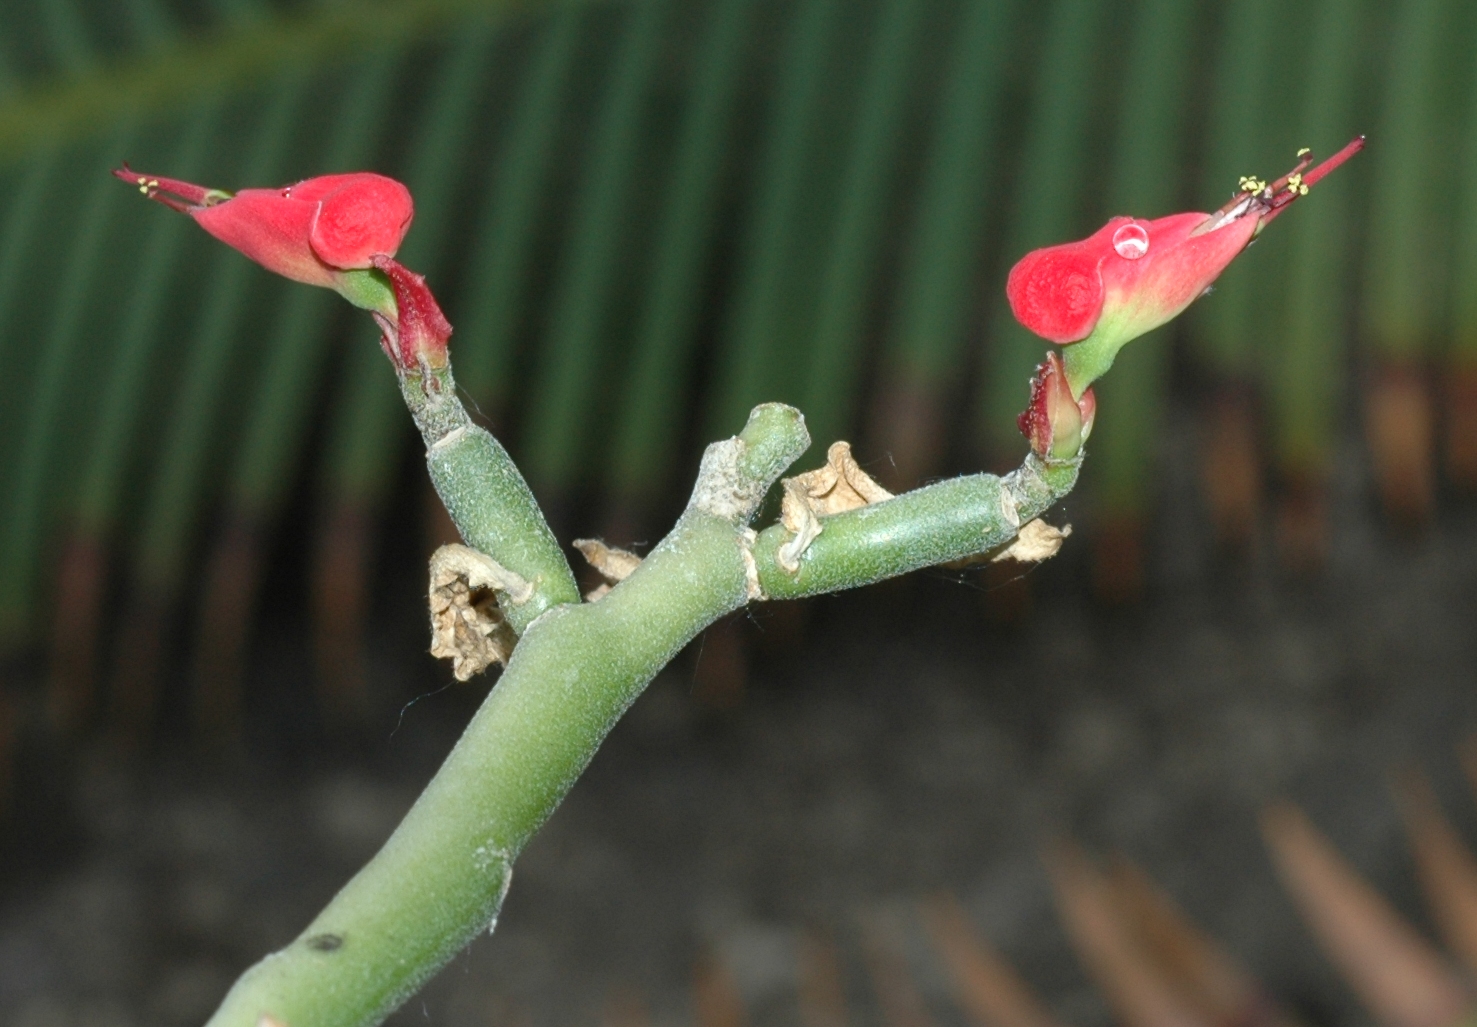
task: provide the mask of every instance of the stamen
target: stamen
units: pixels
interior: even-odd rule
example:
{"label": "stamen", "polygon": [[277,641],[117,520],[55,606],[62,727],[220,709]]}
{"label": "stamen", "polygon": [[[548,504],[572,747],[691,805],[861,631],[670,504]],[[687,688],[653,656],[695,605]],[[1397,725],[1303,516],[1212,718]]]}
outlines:
{"label": "stamen", "polygon": [[1260,217],[1263,226],[1279,214],[1282,210],[1296,199],[1307,194],[1312,186],[1363,148],[1366,137],[1358,136],[1337,153],[1310,170],[1306,170],[1312,159],[1311,151],[1299,151],[1299,162],[1293,170],[1273,184],[1273,196],[1268,210]]}
{"label": "stamen", "polygon": [[1324,177],[1361,150],[1365,144],[1365,137],[1362,135],[1357,137],[1337,153],[1323,162],[1313,169],[1305,174],[1303,180],[1310,187]]}
{"label": "stamen", "polygon": [[1366,139],[1360,135],[1336,154],[1310,170],[1312,151],[1306,147],[1297,151],[1297,164],[1288,173],[1269,184],[1253,176],[1241,176],[1238,185],[1238,191],[1231,200],[1193,231],[1194,235],[1216,230],[1231,222],[1246,216],[1256,216],[1261,222],[1258,231],[1297,198],[1307,195],[1314,184],[1363,148]]}
{"label": "stamen", "polygon": [[116,177],[137,187],[143,195],[180,212],[186,212],[212,206],[231,198],[232,193],[211,189],[180,180],[139,175],[126,164],[113,172]]}

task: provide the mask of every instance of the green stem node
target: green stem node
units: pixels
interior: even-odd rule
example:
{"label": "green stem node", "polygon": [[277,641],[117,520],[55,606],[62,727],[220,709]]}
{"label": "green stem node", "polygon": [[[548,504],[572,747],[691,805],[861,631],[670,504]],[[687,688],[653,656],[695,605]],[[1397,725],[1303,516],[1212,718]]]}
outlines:
{"label": "green stem node", "polygon": [[1021,467],[1002,478],[982,473],[939,482],[871,505],[821,518],[822,530],[801,555],[797,573],[788,573],[778,563],[777,552],[793,535],[780,524],[761,532],[753,550],[760,584],[765,599],[790,599],[859,587],[925,567],[958,560],[1000,548],[1015,538],[1021,526],[1040,515],[1074,487],[1082,458],[1047,462],[1031,453]]}
{"label": "green stem node", "polygon": [[553,606],[580,602],[580,594],[572,572],[529,487],[506,450],[489,432],[472,422],[457,394],[450,366],[400,374],[401,391],[425,443],[430,478],[465,543],[487,555],[533,585],[532,597],[515,604],[504,594],[499,595],[500,606],[511,629],[520,636],[530,623]]}

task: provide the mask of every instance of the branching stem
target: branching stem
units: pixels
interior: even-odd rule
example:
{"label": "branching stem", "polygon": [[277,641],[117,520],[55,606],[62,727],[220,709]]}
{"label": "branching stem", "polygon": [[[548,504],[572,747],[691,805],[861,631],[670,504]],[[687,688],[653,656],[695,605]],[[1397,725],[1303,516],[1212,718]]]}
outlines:
{"label": "branching stem", "polygon": [[828,517],[792,576],[774,561],[789,532],[777,525],[756,537],[748,526],[767,491],[810,443],[801,413],[778,403],[757,407],[741,435],[708,447],[688,506],[672,531],[628,577],[596,603],[578,603],[569,569],[524,483],[501,445],[466,419],[447,373],[430,384],[407,375],[401,386],[426,440],[432,477],[467,542],[536,585],[540,612],[528,617],[529,601],[516,608],[521,638],[505,671],[428,787],[390,839],[292,944],[257,964],[239,980],[207,1027],[368,1027],[381,1021],[477,934],[495,924],[516,856],[563,799],[615,723],[660,669],[712,621],[758,597],[787,598],[858,586],[916,568],[995,549],[1074,485],[1078,461],[1047,465],[1033,457],[1005,479],[981,475],[940,483],[875,505]]}

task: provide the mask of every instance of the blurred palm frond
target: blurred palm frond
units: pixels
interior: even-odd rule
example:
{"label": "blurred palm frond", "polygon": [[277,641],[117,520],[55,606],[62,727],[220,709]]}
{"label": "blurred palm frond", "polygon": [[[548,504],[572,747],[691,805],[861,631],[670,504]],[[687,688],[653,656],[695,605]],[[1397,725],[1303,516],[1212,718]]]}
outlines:
{"label": "blurred palm frond", "polygon": [[[1326,152],[1372,127],[1371,159],[1331,179],[1242,260],[1184,327],[1189,375],[1170,366],[1168,330],[1133,346],[1105,385],[1089,480],[1101,592],[1126,597],[1140,590],[1170,389],[1199,376],[1214,401],[1203,440],[1210,522],[1233,543],[1257,532],[1270,479],[1288,559],[1314,563],[1327,535],[1324,499],[1347,394],[1371,366],[1370,438],[1387,505],[1409,521],[1429,517],[1434,487],[1433,368],[1473,376],[1470,255],[1477,250],[1477,178],[1398,140],[1458,137],[1477,112],[1468,51],[1477,23],[1457,0],[1322,0],[1270,18],[1264,0],[999,3],[976,0],[546,0],[408,0],[350,5],[321,0],[17,0],[0,11],[0,336],[13,380],[0,420],[0,645],[10,657],[51,643],[52,716],[65,725],[90,714],[106,635],[120,714],[148,722],[153,685],[183,604],[192,597],[197,719],[228,730],[268,557],[280,531],[314,538],[311,569],[325,705],[353,703],[373,562],[411,450],[411,433],[368,323],[329,298],[279,281],[120,188],[105,173],[120,161],[233,189],[370,166],[408,181],[419,211],[402,259],[428,275],[457,329],[454,354],[467,395],[509,441],[559,526],[645,537],[673,507],[703,440],[729,432],[753,402],[777,398],[803,406],[822,441],[859,433],[890,487],[907,488],[937,474],[1016,459],[1013,419],[1043,345],[1011,323],[998,282],[1024,249],[1087,233],[1106,215],[1216,207],[1243,173],[1280,169],[1301,144]],[[1477,422],[1477,389],[1448,389],[1452,481],[1469,484],[1461,425]]]}

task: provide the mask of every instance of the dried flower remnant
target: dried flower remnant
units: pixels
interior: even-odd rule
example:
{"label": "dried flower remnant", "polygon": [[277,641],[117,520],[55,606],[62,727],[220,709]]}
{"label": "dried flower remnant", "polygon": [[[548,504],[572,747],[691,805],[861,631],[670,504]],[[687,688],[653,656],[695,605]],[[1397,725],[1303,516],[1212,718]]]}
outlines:
{"label": "dried flower remnant", "polygon": [[1272,219],[1365,145],[1361,136],[1323,163],[1311,168],[1312,152],[1301,149],[1295,168],[1269,184],[1254,176],[1244,176],[1234,197],[1214,214],[1184,213],[1148,220],[1117,216],[1087,239],[1036,250],[1021,258],[1009,275],[1006,292],[1015,318],[1038,335],[1063,346],[1066,380],[1079,400],[1089,385],[1108,370],[1122,345],[1174,318],[1207,289],[1225,268]]}
{"label": "dried flower remnant", "polygon": [[784,480],[781,521],[794,536],[778,551],[777,558],[781,567],[791,574],[798,573],[800,557],[822,531],[821,517],[839,513],[893,498],[891,494],[862,470],[853,456],[848,442],[838,441],[829,446],[826,466]]}
{"label": "dried flower remnant", "polygon": [[626,550],[611,546],[600,540],[588,539],[576,539],[572,544],[584,557],[591,567],[605,579],[604,583],[584,596],[587,601],[594,602],[604,597],[613,587],[631,574],[642,562],[642,557]]}
{"label": "dried flower remnant", "polygon": [[505,593],[515,604],[526,601],[533,592],[529,583],[483,554],[466,546],[455,544],[439,547],[430,560],[429,600],[432,634],[431,655],[452,660],[456,680],[465,681],[495,663],[506,664],[517,641],[497,602],[498,593]]}
{"label": "dried flower remnant", "polygon": [[1058,528],[1046,522],[1039,517],[1023,524],[1017,536],[1011,543],[988,558],[990,563],[1012,562],[1026,564],[1040,563],[1055,556],[1072,532],[1071,524]]}

